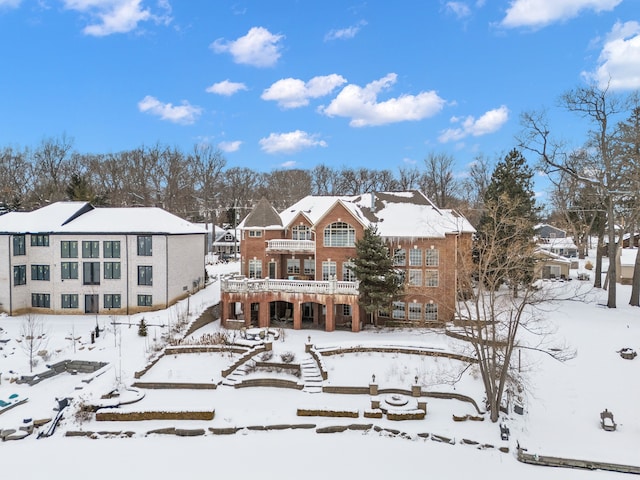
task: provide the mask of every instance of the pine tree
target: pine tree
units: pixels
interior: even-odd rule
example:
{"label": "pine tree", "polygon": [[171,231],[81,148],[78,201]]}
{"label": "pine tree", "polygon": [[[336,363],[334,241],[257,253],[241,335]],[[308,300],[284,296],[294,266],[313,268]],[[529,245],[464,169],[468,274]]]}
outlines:
{"label": "pine tree", "polygon": [[[535,193],[533,189],[533,170],[527,165],[526,160],[518,150],[513,149],[496,166],[484,196],[484,202],[486,209],[480,221],[477,234],[481,242],[493,245],[501,250],[500,255],[496,255],[496,261],[501,264],[505,257],[522,252],[529,252],[533,239],[535,225],[538,220],[539,209],[535,203]],[[497,288],[503,280],[510,280],[515,294],[519,283],[532,281],[533,257],[529,262],[524,264],[524,268],[519,268],[505,273],[507,278],[498,278]]]}
{"label": "pine tree", "polygon": [[356,242],[356,257],[353,261],[352,269],[359,281],[360,302],[367,313],[372,316],[373,322],[377,327],[377,314],[379,310],[389,308],[393,300],[401,290],[401,281],[393,267],[392,259],[389,254],[387,247],[377,231],[375,224],[366,229],[362,238]]}
{"label": "pine tree", "polygon": [[138,326],[138,335],[142,337],[146,337],[148,332],[147,331],[147,326],[145,321],[144,318],[142,318]]}

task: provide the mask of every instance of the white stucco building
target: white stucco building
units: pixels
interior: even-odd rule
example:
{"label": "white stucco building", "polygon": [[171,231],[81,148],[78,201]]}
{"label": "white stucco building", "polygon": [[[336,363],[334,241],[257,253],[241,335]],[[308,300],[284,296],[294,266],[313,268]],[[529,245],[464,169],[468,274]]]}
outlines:
{"label": "white stucco building", "polygon": [[32,212],[13,212],[0,216],[0,311],[12,315],[30,312],[64,314],[104,313],[125,314],[148,310],[163,309],[203,287],[205,282],[204,260],[206,245],[206,230],[159,208],[97,208],[86,202],[58,202]]}

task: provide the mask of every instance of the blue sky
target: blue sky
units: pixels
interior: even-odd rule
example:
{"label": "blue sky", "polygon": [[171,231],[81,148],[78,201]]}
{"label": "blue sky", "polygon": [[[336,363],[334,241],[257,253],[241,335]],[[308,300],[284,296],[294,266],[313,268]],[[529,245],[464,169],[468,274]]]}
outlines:
{"label": "blue sky", "polygon": [[429,152],[454,154],[461,174],[478,153],[496,159],[515,146],[514,134],[520,132],[520,113],[547,106],[557,132],[582,144],[576,119],[557,109],[559,95],[588,81],[611,82],[611,89],[624,93],[640,88],[640,10],[637,0],[386,1],[338,0],[309,1],[41,0],[0,0],[0,146],[33,147],[45,138],[65,135],[73,140],[75,149],[84,153],[109,153],[159,143],[190,151],[196,144],[209,143],[222,149],[229,165],[263,171],[294,167],[310,169],[319,164],[396,170],[401,166],[420,165]]}

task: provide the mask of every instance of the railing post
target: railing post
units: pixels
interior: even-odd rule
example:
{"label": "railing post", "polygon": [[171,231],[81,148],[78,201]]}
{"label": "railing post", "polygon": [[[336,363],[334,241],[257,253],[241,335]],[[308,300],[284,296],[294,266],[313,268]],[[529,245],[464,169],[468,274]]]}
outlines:
{"label": "railing post", "polygon": [[334,294],[336,292],[337,288],[337,280],[335,275],[332,275],[329,280],[329,292],[330,294]]}

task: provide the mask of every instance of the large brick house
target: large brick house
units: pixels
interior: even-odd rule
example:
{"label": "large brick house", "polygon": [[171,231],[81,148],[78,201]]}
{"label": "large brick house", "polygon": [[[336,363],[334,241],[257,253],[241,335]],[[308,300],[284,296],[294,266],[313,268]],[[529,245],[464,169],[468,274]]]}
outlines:
{"label": "large brick house", "polygon": [[204,263],[207,231],[159,208],[96,208],[87,202],[58,202],[31,212],[13,212],[0,216],[0,311],[13,315],[31,312],[53,314],[74,314],[97,313],[127,314],[142,311],[164,309],[204,286],[205,276]]}
{"label": "large brick house", "polygon": [[388,324],[428,326],[453,320],[458,286],[458,261],[461,255],[470,255],[474,228],[463,216],[451,210],[439,209],[420,191],[370,193],[349,197],[327,196],[308,196],[279,213],[263,198],[239,226],[241,233],[241,275],[237,278],[223,280],[221,284],[221,315],[223,326],[232,323],[265,327],[277,322],[291,322],[293,328],[324,328],[327,332],[343,326],[357,332],[370,320],[358,302],[358,282],[349,267],[356,254],[355,242],[362,237],[365,229],[373,223],[388,246],[398,272],[404,279],[403,295],[386,310],[379,312],[378,321]]}

